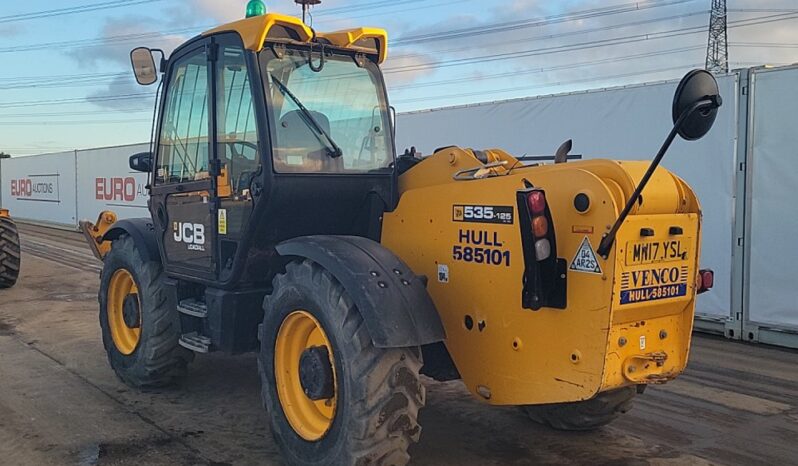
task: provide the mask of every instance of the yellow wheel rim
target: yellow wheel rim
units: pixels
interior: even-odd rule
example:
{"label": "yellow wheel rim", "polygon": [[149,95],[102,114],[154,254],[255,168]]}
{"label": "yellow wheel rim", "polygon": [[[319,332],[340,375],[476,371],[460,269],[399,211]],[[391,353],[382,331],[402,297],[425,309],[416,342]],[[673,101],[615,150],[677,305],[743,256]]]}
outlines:
{"label": "yellow wheel rim", "polygon": [[[321,325],[311,314],[303,310],[295,310],[284,319],[278,332],[275,347],[275,379],[279,400],[286,417],[294,431],[307,441],[317,441],[327,433],[332,425],[336,411],[337,387],[333,349]],[[300,381],[300,357],[306,349],[323,346],[327,348],[333,372],[334,397],[324,400],[312,400],[305,393]]]}
{"label": "yellow wheel rim", "polygon": [[[126,269],[118,269],[112,276],[109,285],[107,299],[107,306],[108,322],[113,341],[118,351],[126,356],[134,352],[140,339],[141,328],[141,311],[138,299],[138,290],[131,274]],[[136,302],[138,306],[137,324],[133,327],[128,326],[124,317],[125,300],[130,295],[136,295]]]}

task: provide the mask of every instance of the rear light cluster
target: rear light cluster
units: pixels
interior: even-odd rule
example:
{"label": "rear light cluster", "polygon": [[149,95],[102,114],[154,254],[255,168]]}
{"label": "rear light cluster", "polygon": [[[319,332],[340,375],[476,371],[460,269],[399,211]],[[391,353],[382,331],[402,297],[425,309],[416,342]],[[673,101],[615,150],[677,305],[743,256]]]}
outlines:
{"label": "rear light cluster", "polygon": [[527,195],[527,202],[531,216],[531,222],[534,239],[534,248],[537,261],[542,261],[550,257],[552,252],[551,243],[547,237],[549,230],[549,223],[546,217],[546,201],[545,192],[538,190],[532,190]]}
{"label": "rear light cluster", "polygon": [[517,192],[520,231],[524,253],[525,267],[523,281],[522,303],[524,308],[535,310],[545,307],[564,309],[566,305],[566,260],[557,258],[556,240],[553,221],[545,192],[532,186],[527,181],[527,188]]}
{"label": "rear light cluster", "polygon": [[698,294],[704,293],[710,289],[714,286],[714,271],[707,269],[699,270],[696,279],[696,289]]}

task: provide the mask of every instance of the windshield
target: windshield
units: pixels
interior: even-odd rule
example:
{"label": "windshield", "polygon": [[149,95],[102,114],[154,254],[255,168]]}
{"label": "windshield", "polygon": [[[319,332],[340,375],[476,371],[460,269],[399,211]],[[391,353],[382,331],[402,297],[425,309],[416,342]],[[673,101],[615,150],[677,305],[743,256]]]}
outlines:
{"label": "windshield", "polygon": [[363,67],[359,67],[351,56],[327,54],[321,67],[319,47],[313,51],[313,63],[309,64],[307,50],[286,49],[280,59],[268,48],[263,53],[267,60],[265,66],[274,126],[273,153],[275,172],[360,173],[388,167],[393,160],[388,112],[378,68],[372,61],[366,59]]}

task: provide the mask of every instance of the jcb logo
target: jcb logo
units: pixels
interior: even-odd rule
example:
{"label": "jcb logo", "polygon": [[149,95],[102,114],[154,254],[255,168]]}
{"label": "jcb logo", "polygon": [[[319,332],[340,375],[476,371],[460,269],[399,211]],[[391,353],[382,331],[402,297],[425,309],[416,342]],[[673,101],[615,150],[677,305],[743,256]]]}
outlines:
{"label": "jcb logo", "polygon": [[189,251],[190,250],[204,251],[205,237],[205,229],[203,224],[191,223],[175,222],[173,223],[174,239],[177,242],[187,243]]}

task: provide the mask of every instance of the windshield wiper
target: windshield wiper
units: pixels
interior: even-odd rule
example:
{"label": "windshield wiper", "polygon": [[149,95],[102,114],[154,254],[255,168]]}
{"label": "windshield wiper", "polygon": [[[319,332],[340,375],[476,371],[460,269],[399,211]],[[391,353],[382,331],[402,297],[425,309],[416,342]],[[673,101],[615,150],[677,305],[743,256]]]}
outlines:
{"label": "windshield wiper", "polygon": [[271,78],[283,95],[289,97],[300,110],[303,120],[310,129],[314,131],[314,134],[320,143],[325,145],[330,157],[335,158],[342,156],[342,150],[312,115],[312,114],[292,92],[274,75],[270,74]]}

